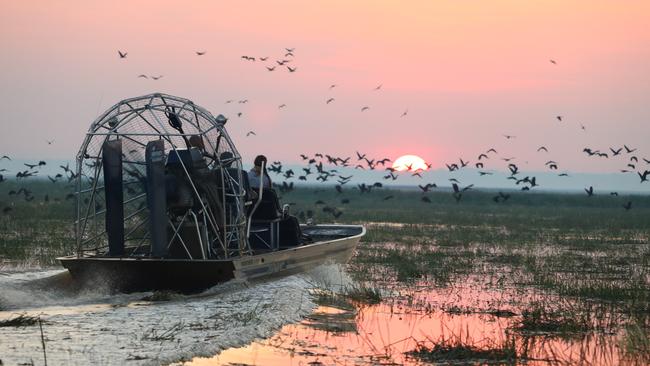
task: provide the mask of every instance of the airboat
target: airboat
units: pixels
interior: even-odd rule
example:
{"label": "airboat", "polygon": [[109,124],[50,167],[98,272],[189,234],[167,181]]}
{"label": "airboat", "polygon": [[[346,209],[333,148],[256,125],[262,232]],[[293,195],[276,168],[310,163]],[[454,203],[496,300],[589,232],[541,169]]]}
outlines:
{"label": "airboat", "polygon": [[281,207],[274,189],[249,186],[247,173],[242,169],[242,159],[225,128],[227,119],[221,115],[214,117],[210,112],[183,98],[156,93],[121,101],[99,116],[89,128],[76,159],[76,214],[75,227],[76,253],[58,259],[74,280],[90,285],[106,285],[119,291],[164,290],[196,292],[232,279],[254,280],[297,273],[327,262],[344,263],[350,259],[365,230],[364,226],[302,224],[289,212],[288,205]]}

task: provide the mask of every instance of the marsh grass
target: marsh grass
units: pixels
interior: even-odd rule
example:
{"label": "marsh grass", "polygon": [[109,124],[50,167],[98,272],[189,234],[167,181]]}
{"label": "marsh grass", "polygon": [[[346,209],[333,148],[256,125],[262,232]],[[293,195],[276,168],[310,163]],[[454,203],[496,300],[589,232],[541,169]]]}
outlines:
{"label": "marsh grass", "polygon": [[583,313],[575,309],[549,310],[547,306],[539,303],[534,303],[522,312],[520,322],[514,329],[519,332],[532,333],[542,333],[549,335],[563,337],[568,337],[577,336],[594,330],[594,327],[588,314]]}
{"label": "marsh grass", "polygon": [[524,358],[518,354],[514,337],[508,337],[501,343],[491,343],[484,345],[477,345],[468,337],[464,338],[456,336],[448,338],[441,337],[438,341],[429,340],[428,344],[420,342],[414,350],[407,352],[408,356],[427,362],[450,364],[513,365],[524,360]]}
{"label": "marsh grass", "polygon": [[650,328],[648,324],[644,324],[642,320],[636,319],[635,321],[631,322],[624,327],[624,334],[619,343],[619,346],[623,353],[624,359],[633,362],[638,362],[641,364],[650,364]]}

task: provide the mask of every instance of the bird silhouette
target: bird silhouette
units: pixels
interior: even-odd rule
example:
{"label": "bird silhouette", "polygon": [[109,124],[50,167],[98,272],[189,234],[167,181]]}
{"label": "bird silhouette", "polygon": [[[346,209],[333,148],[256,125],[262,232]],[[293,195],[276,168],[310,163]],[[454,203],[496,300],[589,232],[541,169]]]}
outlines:
{"label": "bird silhouette", "polygon": [[555,117],[557,118],[556,119],[561,122],[563,121],[563,116],[559,115]]}
{"label": "bird silhouette", "polygon": [[293,68],[289,66],[287,66],[288,71],[290,72],[294,72],[298,69],[295,67]]}
{"label": "bird silhouette", "polygon": [[422,191],[424,193],[428,192],[430,189],[431,188],[437,188],[437,185],[434,183],[427,183],[426,185],[422,186],[423,185],[418,185],[418,186]]}
{"label": "bird silhouette", "polygon": [[593,196],[594,195],[594,191],[593,186],[588,187],[590,188],[585,188],[585,191],[589,197]]}
{"label": "bird silhouette", "polygon": [[623,149],[624,148],[620,148],[616,150],[610,147],[611,148],[609,148],[613,155],[611,156],[616,156],[620,154]]}
{"label": "bird silhouette", "polygon": [[637,150],[637,148],[632,149],[625,145],[624,146],[624,147],[627,153],[631,153]]}
{"label": "bird silhouette", "polygon": [[260,57],[258,58],[262,61],[265,61],[269,58],[267,57]]}
{"label": "bird silhouette", "polygon": [[151,79],[156,80],[158,80],[163,77],[163,75],[159,75],[157,76],[151,76]]}
{"label": "bird silhouette", "polygon": [[550,58],[549,62],[555,65],[558,63],[554,60],[552,59],[551,59]]}
{"label": "bird silhouette", "polygon": [[329,98],[326,102],[326,104],[329,104],[335,100],[334,98]]}
{"label": "bird silhouette", "polygon": [[370,108],[367,106],[365,106],[361,108],[361,112],[368,110]]}
{"label": "bird silhouette", "polygon": [[249,131],[246,135],[247,137],[251,135],[256,135],[256,134],[255,132],[251,130],[252,131]]}
{"label": "bird silhouette", "polygon": [[197,51],[195,52],[197,56],[201,56],[205,55],[207,51]]}
{"label": "bird silhouette", "polygon": [[266,66],[266,69],[269,71],[273,71],[275,70],[275,66],[271,67]]}
{"label": "bird silhouette", "polygon": [[548,152],[547,148],[544,146],[540,146],[537,150],[537,152],[542,151]]}
{"label": "bird silhouette", "polygon": [[278,109],[281,109],[286,107],[286,104],[282,104],[278,106]]}
{"label": "bird silhouette", "polygon": [[373,89],[375,90],[380,90],[382,88],[383,84],[379,84],[378,86]]}
{"label": "bird silhouette", "polygon": [[127,52],[123,52],[119,50],[118,49],[118,54],[121,59],[126,58],[128,53]]}
{"label": "bird silhouette", "polygon": [[8,156],[6,155],[2,155],[4,156],[0,157],[0,160],[6,159],[11,161],[12,159]]}
{"label": "bird silhouette", "polygon": [[404,111],[400,117],[403,117],[407,116],[408,112],[408,109]]}
{"label": "bird silhouette", "polygon": [[647,182],[648,180],[648,176],[650,173],[650,171],[646,170],[643,173],[639,172],[637,172],[641,180],[640,183]]}
{"label": "bird silhouette", "polygon": [[148,76],[143,74],[141,74],[136,77],[141,78],[148,79]]}

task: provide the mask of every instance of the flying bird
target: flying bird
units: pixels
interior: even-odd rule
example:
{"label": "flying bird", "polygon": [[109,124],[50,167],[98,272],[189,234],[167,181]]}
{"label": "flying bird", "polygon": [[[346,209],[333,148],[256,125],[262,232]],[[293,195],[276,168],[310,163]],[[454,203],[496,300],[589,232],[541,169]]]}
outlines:
{"label": "flying bird", "polygon": [[542,146],[538,148],[537,151],[538,152],[544,150],[542,151],[548,152],[547,148],[544,146]]}
{"label": "flying bird", "polygon": [[251,130],[252,131],[249,131],[246,135],[247,137],[251,135],[256,135],[256,134],[255,132]]}
{"label": "flying bird", "polygon": [[623,149],[624,148],[620,148],[616,150],[610,147],[611,148],[609,148],[613,155],[611,156],[616,156],[620,154]]}
{"label": "flying bird", "polygon": [[128,53],[126,52],[121,52],[119,49],[118,52],[119,56],[121,59],[126,58]]}
{"label": "flying bird", "polygon": [[326,104],[329,104],[335,100],[334,98],[329,98],[326,102]]}
{"label": "flying bird", "polygon": [[650,173],[650,171],[646,170],[643,173],[639,172],[637,172],[641,180],[640,183],[647,182],[648,180],[648,176]]}
{"label": "flying bird", "polygon": [[160,76],[151,76],[151,79],[156,80],[158,80],[164,76],[162,75],[158,75]]}
{"label": "flying bird", "polygon": [[293,68],[289,66],[287,66],[288,71],[291,72],[295,72],[297,68],[295,67]]}
{"label": "flying bird", "polygon": [[403,117],[407,116],[408,112],[408,109],[404,111],[400,117]]}
{"label": "flying bird", "polygon": [[562,122],[563,118],[564,117],[559,115],[555,117],[557,118],[556,119],[561,122]]}
{"label": "flying bird", "polygon": [[558,63],[554,60],[552,59],[551,59],[550,58],[549,62],[555,65]]}
{"label": "flying bird", "polygon": [[593,196],[594,193],[593,186],[588,187],[590,188],[586,188],[584,189],[587,194],[589,197]]}
{"label": "flying bird", "polygon": [[361,108],[361,110],[362,112],[367,110],[370,108],[367,106],[365,106]]}
{"label": "flying bird", "polygon": [[141,78],[148,79],[148,76],[143,74],[141,74],[137,76],[139,77],[137,78]]}
{"label": "flying bird", "polygon": [[378,86],[373,89],[375,90],[380,90],[382,88],[383,84],[379,84]]}
{"label": "flying bird", "polygon": [[269,71],[273,71],[275,70],[275,66],[271,67],[266,66],[266,69]]}
{"label": "flying bird", "polygon": [[625,144],[624,147],[627,153],[631,153],[637,150],[636,148],[632,149],[628,147]]}

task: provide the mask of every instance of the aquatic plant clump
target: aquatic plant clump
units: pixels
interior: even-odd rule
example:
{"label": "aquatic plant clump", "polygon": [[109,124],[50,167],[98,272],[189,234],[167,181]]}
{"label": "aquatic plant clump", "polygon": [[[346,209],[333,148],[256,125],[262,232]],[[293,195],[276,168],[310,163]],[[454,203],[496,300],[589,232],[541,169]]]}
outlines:
{"label": "aquatic plant clump", "polygon": [[414,350],[407,352],[407,355],[428,362],[445,362],[454,363],[461,362],[465,364],[488,364],[492,365],[513,364],[523,359],[517,354],[514,338],[510,337],[501,344],[497,345],[489,345],[481,347],[470,343],[459,338],[447,339],[443,338],[429,346],[422,343],[418,344]]}
{"label": "aquatic plant clump", "polygon": [[39,319],[38,317],[26,315],[27,314],[19,314],[18,316],[5,320],[0,320],[0,327],[22,327],[34,325],[38,323]]}

